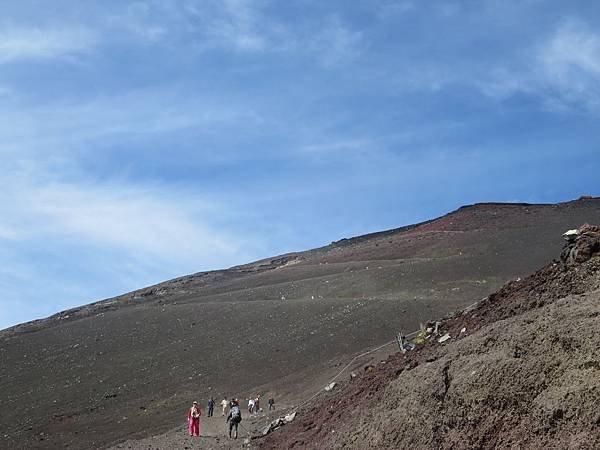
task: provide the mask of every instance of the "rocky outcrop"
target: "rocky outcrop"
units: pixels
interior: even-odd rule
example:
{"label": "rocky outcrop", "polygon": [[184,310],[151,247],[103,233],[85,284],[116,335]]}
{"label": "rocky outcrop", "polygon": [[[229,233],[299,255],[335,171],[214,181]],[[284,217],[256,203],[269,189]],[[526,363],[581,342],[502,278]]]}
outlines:
{"label": "rocky outcrop", "polygon": [[580,264],[596,256],[600,255],[600,227],[586,224],[580,228],[568,231],[562,235],[566,241],[565,245],[561,254],[561,259],[562,263],[568,266],[576,264]]}

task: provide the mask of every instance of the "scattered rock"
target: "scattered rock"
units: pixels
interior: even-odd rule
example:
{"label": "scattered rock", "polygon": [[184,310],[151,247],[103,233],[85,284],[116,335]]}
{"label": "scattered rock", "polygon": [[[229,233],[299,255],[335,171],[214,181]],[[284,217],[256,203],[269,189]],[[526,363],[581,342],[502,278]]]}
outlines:
{"label": "scattered rock", "polygon": [[265,436],[271,432],[284,425],[287,423],[283,418],[277,418],[270,423],[262,430],[261,435]]}
{"label": "scattered rock", "polygon": [[580,234],[580,233],[578,229],[571,229],[564,233],[563,234],[564,239],[568,241],[574,241]]}
{"label": "scattered rock", "polygon": [[446,333],[446,334],[439,338],[438,341],[440,343],[442,343],[450,339],[451,338],[450,334]]}

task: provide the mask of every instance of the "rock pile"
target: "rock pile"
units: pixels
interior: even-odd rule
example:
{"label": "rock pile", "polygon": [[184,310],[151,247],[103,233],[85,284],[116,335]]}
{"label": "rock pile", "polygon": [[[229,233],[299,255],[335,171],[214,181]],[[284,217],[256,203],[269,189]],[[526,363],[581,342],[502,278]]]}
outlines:
{"label": "rock pile", "polygon": [[266,435],[291,422],[295,419],[297,413],[293,412],[284,416],[285,417],[280,417],[267,424],[267,426],[263,428],[262,432],[262,436],[266,436]]}
{"label": "rock pile", "polygon": [[561,254],[561,260],[564,265],[571,266],[575,264],[580,264],[596,256],[600,256],[600,226],[594,226],[586,224],[578,229],[570,230],[563,234],[563,236],[566,242]]}

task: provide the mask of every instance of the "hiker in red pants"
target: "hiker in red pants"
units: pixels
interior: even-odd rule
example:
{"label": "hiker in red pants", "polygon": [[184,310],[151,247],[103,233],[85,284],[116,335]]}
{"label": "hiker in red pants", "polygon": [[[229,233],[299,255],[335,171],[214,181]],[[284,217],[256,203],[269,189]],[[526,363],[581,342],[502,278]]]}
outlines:
{"label": "hiker in red pants", "polygon": [[188,412],[189,432],[190,436],[194,436],[199,437],[199,425],[200,417],[202,414],[197,402],[194,401],[192,406]]}

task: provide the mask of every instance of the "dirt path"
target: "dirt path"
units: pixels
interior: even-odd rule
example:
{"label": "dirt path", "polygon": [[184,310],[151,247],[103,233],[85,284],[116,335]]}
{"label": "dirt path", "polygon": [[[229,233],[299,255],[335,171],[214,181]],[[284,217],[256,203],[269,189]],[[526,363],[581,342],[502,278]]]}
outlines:
{"label": "dirt path", "polygon": [[259,433],[266,424],[285,413],[285,408],[281,408],[271,412],[265,411],[258,415],[251,416],[247,411],[243,411],[243,419],[238,430],[238,439],[229,439],[228,434],[229,429],[224,417],[219,414],[212,417],[202,416],[200,423],[200,437],[190,437],[187,428],[187,421],[183,420],[182,425],[165,433],[137,440],[129,440],[112,447],[108,450],[156,450],[205,449],[229,449],[250,448],[252,443],[248,438]]}
{"label": "dirt path", "polygon": [[[282,396],[277,398],[277,409],[273,411],[264,410],[258,415],[251,416],[242,403],[242,412],[243,420],[239,428],[237,440],[228,438],[228,425],[217,406],[215,415],[211,418],[203,415],[200,422],[200,438],[193,438],[188,435],[185,408],[182,413],[183,420],[180,425],[166,432],[160,433],[139,439],[131,439],[112,446],[108,450],[128,450],[221,449],[255,448],[260,440],[252,440],[249,444],[244,440],[253,435],[259,435],[268,423],[292,411],[294,407],[317,394],[324,394],[323,387],[327,385],[333,376],[339,374],[341,369],[351,360],[343,358],[332,364],[327,368],[321,368],[320,373],[311,377],[303,372],[293,377],[281,379],[275,386],[270,386]],[[338,377],[337,382],[342,383],[349,378],[351,372],[362,372],[364,366],[375,365],[396,352],[396,345],[389,345],[357,359]],[[268,386],[263,385],[255,388],[251,392],[269,392]]]}

